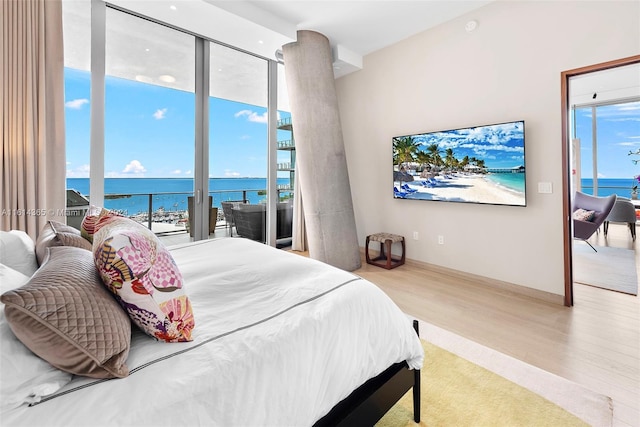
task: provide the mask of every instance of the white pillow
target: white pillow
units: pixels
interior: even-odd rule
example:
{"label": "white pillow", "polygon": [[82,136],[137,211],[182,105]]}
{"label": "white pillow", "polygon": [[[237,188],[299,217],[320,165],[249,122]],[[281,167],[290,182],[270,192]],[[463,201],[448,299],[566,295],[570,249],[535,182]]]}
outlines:
{"label": "white pillow", "polygon": [[[71,380],[72,375],[56,368],[34,354],[15,337],[4,316],[4,304],[0,303],[0,414],[26,403],[31,403],[40,401],[42,397],[58,391]],[[30,277],[0,263],[0,294],[18,288],[28,281]]]}
{"label": "white pillow", "polygon": [[9,231],[0,231],[0,263],[15,270],[25,275],[30,276],[38,269],[38,264],[35,251],[35,243],[28,234],[19,230],[13,230]]}

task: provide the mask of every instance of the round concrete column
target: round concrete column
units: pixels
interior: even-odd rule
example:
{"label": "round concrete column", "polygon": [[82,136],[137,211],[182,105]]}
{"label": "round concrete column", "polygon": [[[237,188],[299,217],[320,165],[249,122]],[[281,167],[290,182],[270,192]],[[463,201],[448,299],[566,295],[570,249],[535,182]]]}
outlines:
{"label": "round concrete column", "polygon": [[302,191],[310,257],[348,271],[353,271],[361,266],[360,252],[358,243],[346,160],[332,65],[332,53],[328,39],[321,34],[311,31],[297,31],[297,41],[283,46],[286,78],[296,147],[296,166]]}

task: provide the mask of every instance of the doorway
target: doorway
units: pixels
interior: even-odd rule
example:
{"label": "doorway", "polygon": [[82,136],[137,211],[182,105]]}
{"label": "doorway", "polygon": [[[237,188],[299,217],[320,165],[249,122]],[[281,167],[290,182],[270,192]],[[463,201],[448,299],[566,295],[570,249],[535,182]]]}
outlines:
{"label": "doorway", "polygon": [[640,63],[640,55],[588,66],[568,71],[561,72],[561,101],[562,107],[561,118],[562,134],[563,194],[563,214],[564,252],[565,290],[564,301],[565,307],[574,305],[573,294],[573,240],[571,203],[573,187],[571,184],[575,171],[572,166],[572,157],[570,133],[570,122],[569,118],[571,104],[570,99],[570,78],[582,76],[597,72]]}

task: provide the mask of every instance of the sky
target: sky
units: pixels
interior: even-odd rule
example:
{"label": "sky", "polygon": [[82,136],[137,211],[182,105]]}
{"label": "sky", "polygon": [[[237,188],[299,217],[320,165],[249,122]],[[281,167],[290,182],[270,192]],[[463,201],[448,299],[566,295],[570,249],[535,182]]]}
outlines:
{"label": "sky", "polygon": [[[597,176],[601,178],[614,178],[631,179],[640,174],[640,163],[634,164],[632,160],[640,160],[640,156],[630,156],[628,152],[640,150],[640,101],[596,107],[596,134],[598,163]],[[593,156],[592,119],[593,114],[591,107],[576,109],[575,116],[576,130],[575,134],[580,140],[581,173],[583,178],[593,178],[592,160]]]}
{"label": "sky", "polygon": [[[194,153],[194,94],[173,89],[107,76],[106,85],[105,149],[105,177],[193,177]],[[210,177],[266,177],[267,153],[266,108],[213,98],[210,105]],[[640,156],[629,156],[628,152],[640,149],[640,102],[597,107],[598,178],[631,178],[640,174],[640,164],[633,164],[633,159],[640,160]],[[523,164],[523,151],[520,139],[512,135],[519,129],[505,125],[496,127],[479,127],[443,134],[415,136],[427,145],[432,141],[437,142],[442,150],[453,147],[455,156],[460,159],[466,155],[484,158],[488,167],[511,167]],[[89,177],[90,101],[90,81],[88,72],[65,68],[65,107],[67,150],[67,177]],[[576,134],[581,140],[582,178],[592,178],[591,108],[583,108],[575,112]],[[289,162],[289,152],[278,151],[278,162]],[[278,131],[278,140],[291,139],[290,132]],[[289,113],[279,112],[279,118],[288,117]]]}
{"label": "sky", "polygon": [[[194,145],[195,95],[191,93],[119,78],[107,77],[105,91],[105,177],[184,178],[193,177],[194,161]],[[267,133],[266,108],[219,99],[211,98],[210,107],[210,146],[209,177],[267,177]],[[67,177],[89,177],[90,105],[90,76],[88,72],[65,68],[65,109],[67,152]],[[289,162],[289,151],[278,152],[278,162]],[[278,131],[278,140],[291,139],[290,132]],[[279,112],[278,118],[289,117],[288,113]]]}

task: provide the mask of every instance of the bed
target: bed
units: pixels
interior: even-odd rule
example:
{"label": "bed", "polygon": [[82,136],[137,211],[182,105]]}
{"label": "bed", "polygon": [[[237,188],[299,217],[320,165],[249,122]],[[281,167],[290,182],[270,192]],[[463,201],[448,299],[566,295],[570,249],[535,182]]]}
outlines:
{"label": "bed", "polygon": [[[25,403],[1,410],[0,423],[8,426],[59,425],[63,426],[116,425],[298,426],[311,425],[372,425],[403,395],[414,386],[414,400],[419,392],[419,371],[423,362],[423,350],[411,320],[375,285],[357,276],[317,261],[242,238],[222,238],[169,247],[169,251],[182,274],[195,319],[191,342],[170,343],[156,341],[133,327],[126,362],[129,372],[124,378],[100,379],[71,375],[57,380],[56,386],[35,397],[31,405]],[[4,324],[2,333],[3,349],[11,336]],[[3,292],[11,272],[5,267],[2,273]],[[414,404],[415,418],[419,421],[419,404]]]}

